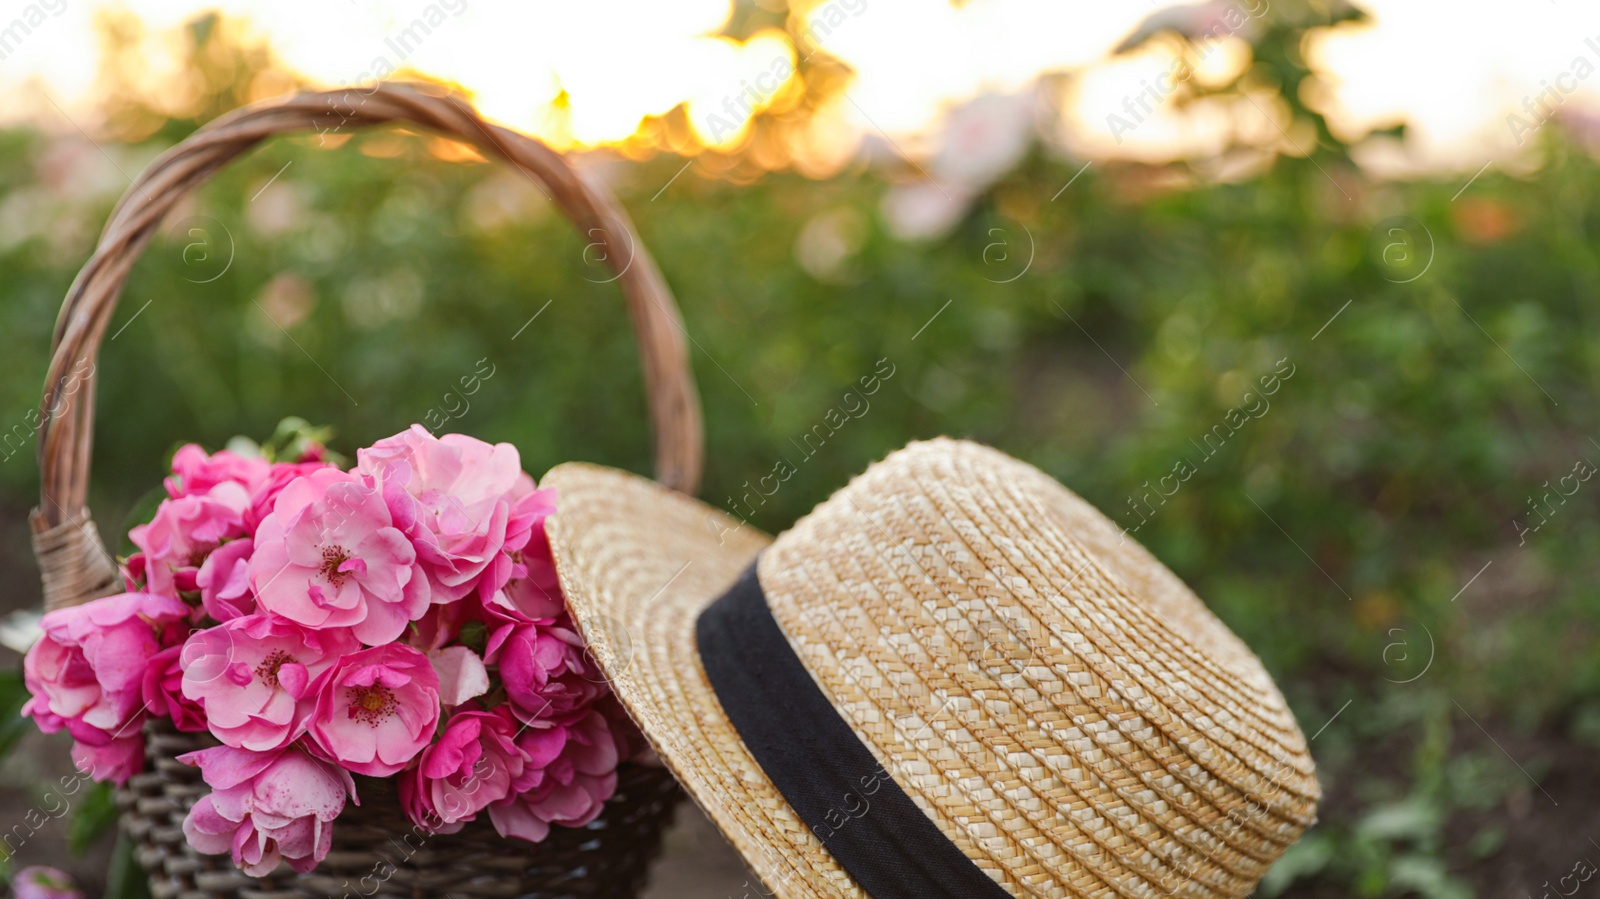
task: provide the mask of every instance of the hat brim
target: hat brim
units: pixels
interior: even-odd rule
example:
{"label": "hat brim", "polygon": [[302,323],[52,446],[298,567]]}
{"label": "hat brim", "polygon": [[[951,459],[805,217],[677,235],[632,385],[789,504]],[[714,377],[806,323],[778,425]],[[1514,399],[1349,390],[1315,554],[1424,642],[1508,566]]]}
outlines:
{"label": "hat brim", "polygon": [[727,589],[771,541],[770,537],[714,508],[635,475],[582,463],[557,465],[539,484],[557,492],[557,511],[546,524],[562,587],[577,624],[616,694],[671,771],[763,882],[766,895],[859,897],[863,894],[789,805],[746,748],[721,707],[698,657],[695,626],[700,613]]}

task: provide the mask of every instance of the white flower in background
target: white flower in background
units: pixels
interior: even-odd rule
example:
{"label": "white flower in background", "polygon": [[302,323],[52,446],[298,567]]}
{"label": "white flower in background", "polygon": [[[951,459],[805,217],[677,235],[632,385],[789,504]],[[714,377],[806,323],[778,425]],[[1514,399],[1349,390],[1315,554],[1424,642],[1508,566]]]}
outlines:
{"label": "white flower in background", "polygon": [[934,179],[976,189],[984,188],[996,181],[1022,161],[1036,134],[1037,94],[1032,89],[1015,95],[995,94],[981,95],[956,108],[946,116],[938,136],[938,149],[928,164]]}
{"label": "white flower in background", "polygon": [[959,189],[953,184],[940,186],[926,180],[892,187],[883,198],[881,210],[891,234],[900,239],[908,241],[929,240],[948,233],[964,216],[976,196],[975,192]]}
{"label": "white flower in background", "polygon": [[42,635],[43,631],[40,625],[42,610],[18,610],[0,620],[0,644],[20,654],[26,654]]}
{"label": "white flower in background", "polygon": [[867,233],[867,225],[862,215],[853,208],[842,207],[816,214],[802,228],[795,243],[795,256],[800,265],[816,280],[827,283],[843,283],[850,280],[849,263],[860,249]]}
{"label": "white flower in background", "polygon": [[1017,94],[983,94],[948,112],[938,132],[936,149],[926,164],[930,179],[892,187],[883,200],[882,210],[892,234],[904,240],[930,239],[945,234],[961,220],[978,196],[1023,160],[1036,135],[1039,93],[1031,88]]}
{"label": "white flower in background", "polygon": [[[1257,32],[1256,20],[1269,8],[1263,0],[1209,0],[1201,3],[1168,7],[1153,13],[1144,20],[1136,30],[1125,39],[1112,51],[1114,55],[1127,52],[1140,46],[1162,32],[1174,32],[1191,41],[1232,36],[1249,41]],[[1335,4],[1342,8],[1345,4]]]}

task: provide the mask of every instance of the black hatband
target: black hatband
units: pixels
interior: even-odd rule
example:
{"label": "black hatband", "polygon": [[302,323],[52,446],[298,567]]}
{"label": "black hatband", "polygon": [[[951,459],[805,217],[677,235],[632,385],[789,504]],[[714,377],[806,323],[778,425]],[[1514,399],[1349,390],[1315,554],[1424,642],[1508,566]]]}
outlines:
{"label": "black hatband", "polygon": [[695,631],[702,663],[721,706],[756,762],[831,854],[872,899],[926,899],[940,895],[967,899],[1006,899],[1010,895],[976,866],[910,798],[883,768],[825,696],[786,639],[770,609],[753,564],[732,587],[700,615]]}

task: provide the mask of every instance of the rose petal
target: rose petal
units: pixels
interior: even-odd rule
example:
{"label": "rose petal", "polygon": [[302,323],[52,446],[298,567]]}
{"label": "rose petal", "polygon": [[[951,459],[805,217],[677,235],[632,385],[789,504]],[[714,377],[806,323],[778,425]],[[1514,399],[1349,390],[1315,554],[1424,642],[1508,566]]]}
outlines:
{"label": "rose petal", "polygon": [[481,658],[466,646],[451,646],[427,654],[440,680],[440,699],[446,706],[455,706],[486,693],[490,686],[488,672]]}

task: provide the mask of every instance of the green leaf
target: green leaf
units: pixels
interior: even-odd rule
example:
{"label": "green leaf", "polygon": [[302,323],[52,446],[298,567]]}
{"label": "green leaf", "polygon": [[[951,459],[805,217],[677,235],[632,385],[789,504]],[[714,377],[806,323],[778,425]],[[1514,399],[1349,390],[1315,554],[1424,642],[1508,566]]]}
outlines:
{"label": "green leaf", "polygon": [[82,802],[68,827],[68,842],[70,850],[77,855],[84,852],[115,825],[118,814],[112,786],[106,783],[97,783],[87,789]]}
{"label": "green leaf", "polygon": [[487,627],[483,622],[469,621],[461,626],[459,633],[458,642],[481,656],[484,654],[488,638]]}
{"label": "green leaf", "polygon": [[1448,874],[1443,862],[1437,859],[1414,855],[1407,855],[1395,859],[1391,866],[1391,884],[1396,887],[1413,890],[1427,899],[1474,899],[1475,894],[1473,890]]}
{"label": "green leaf", "polygon": [[1314,833],[1306,836],[1290,847],[1266,874],[1259,886],[1260,895],[1268,899],[1279,895],[1296,880],[1317,875],[1325,869],[1334,856],[1332,841],[1322,834]]}
{"label": "green leaf", "polygon": [[107,875],[106,899],[151,899],[148,880],[144,872],[134,859],[132,843],[125,834],[119,834],[112,855]]}
{"label": "green leaf", "polygon": [[5,757],[24,734],[33,726],[30,720],[21,716],[21,709],[30,696],[19,672],[13,671],[0,672],[0,758]]}
{"label": "green leaf", "polygon": [[324,458],[343,466],[345,460],[327,448],[336,430],[330,426],[313,426],[304,419],[292,416],[282,419],[271,437],[260,447],[260,451],[271,461],[294,461],[303,457],[314,447],[322,448]]}
{"label": "green leaf", "polygon": [[1381,841],[1422,840],[1436,833],[1441,823],[1441,815],[1438,809],[1421,799],[1414,798],[1375,807],[1365,815],[1355,828],[1358,836],[1368,839]]}
{"label": "green leaf", "polygon": [[1475,859],[1485,859],[1497,853],[1504,844],[1506,835],[1505,829],[1498,825],[1488,825],[1481,830],[1468,842],[1468,852]]}
{"label": "green leaf", "polygon": [[126,535],[136,526],[149,523],[154,517],[160,505],[167,497],[165,487],[159,485],[144,492],[134,503],[119,532],[122,535],[119,554],[125,557],[139,550]]}

